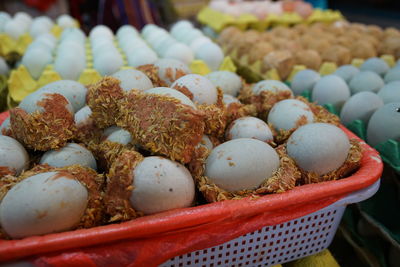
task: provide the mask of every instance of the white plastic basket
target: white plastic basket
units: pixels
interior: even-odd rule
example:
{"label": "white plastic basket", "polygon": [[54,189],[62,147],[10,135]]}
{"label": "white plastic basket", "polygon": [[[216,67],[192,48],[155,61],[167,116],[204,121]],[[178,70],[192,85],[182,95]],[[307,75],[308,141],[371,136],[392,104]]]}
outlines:
{"label": "white plastic basket", "polygon": [[239,237],[230,241],[217,246],[196,251],[175,257],[160,265],[161,267],[201,266],[214,267],[221,266],[257,266],[261,267],[285,263],[317,253],[328,247],[331,243],[339,225],[345,209],[348,204],[360,202],[374,195],[379,188],[380,179],[372,185],[364,189],[354,192],[338,201],[322,209],[307,215],[278,225],[266,226],[258,230]]}

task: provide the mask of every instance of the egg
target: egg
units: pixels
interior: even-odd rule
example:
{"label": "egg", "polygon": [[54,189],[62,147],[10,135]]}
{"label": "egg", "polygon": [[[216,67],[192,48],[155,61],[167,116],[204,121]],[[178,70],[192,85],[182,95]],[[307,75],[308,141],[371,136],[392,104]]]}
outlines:
{"label": "egg", "polygon": [[194,40],[200,37],[204,36],[202,32],[198,29],[191,29],[188,33],[183,36],[182,35],[181,41],[186,44],[188,45]]}
{"label": "egg", "polygon": [[102,76],[111,75],[119,70],[123,65],[123,60],[120,54],[118,53],[106,53],[100,55],[94,59],[94,67]]}
{"label": "egg", "polygon": [[234,120],[227,129],[225,133],[226,140],[229,140],[241,138],[251,138],[259,140],[265,142],[269,141],[273,141],[273,135],[268,125],[263,121],[255,117],[241,117],[241,118]]}
{"label": "egg", "polygon": [[271,110],[268,115],[268,123],[272,124],[275,129],[280,130],[289,130],[294,129],[300,126],[299,124],[313,123],[314,119],[314,115],[309,106],[303,102],[298,100],[292,99],[286,99],[279,102],[275,104]]}
{"label": "egg", "polygon": [[100,38],[104,38],[113,39],[113,33],[110,28],[104,25],[97,25],[90,31],[89,36],[90,39],[93,40]]}
{"label": "egg", "polygon": [[210,69],[210,70],[215,71],[218,69],[222,62],[224,58],[224,55],[222,50],[219,46],[214,43],[205,43],[199,47],[194,51],[195,53],[195,57],[196,59],[204,61]]}
{"label": "egg", "polygon": [[206,75],[206,79],[207,77],[215,86],[220,88],[223,92],[224,94],[228,94],[233,96],[237,96],[242,87],[242,81],[241,79],[236,73],[228,71],[215,71]]}
{"label": "egg", "polygon": [[7,63],[6,62],[4,58],[0,56],[0,75],[4,75],[6,76],[8,75],[10,70]]}
{"label": "egg", "polygon": [[[180,42],[183,42],[184,38],[193,31],[193,28],[184,28],[182,29],[173,35],[174,38]],[[199,37],[202,35],[198,35]]]}
{"label": "egg", "polygon": [[378,74],[379,75],[383,76],[388,72],[390,68],[388,64],[383,60],[379,58],[373,57],[375,58],[370,58],[365,61],[360,67],[360,70],[363,71],[372,71]]}
{"label": "egg", "polygon": [[331,124],[323,123],[312,123],[299,127],[289,138],[286,145],[288,155],[293,158],[298,166],[305,171],[309,172],[313,172],[319,175],[323,175],[327,173],[335,170],[342,166],[346,159],[350,148],[350,143],[345,133],[339,128]]}
{"label": "egg", "polygon": [[10,131],[11,131],[10,117],[9,117],[3,121],[0,125],[0,135],[6,135],[5,133],[9,132]]}
{"label": "egg", "polygon": [[258,95],[263,91],[269,91],[275,93],[283,92],[286,91],[291,93],[292,96],[293,94],[292,90],[287,86],[287,85],[280,81],[274,80],[262,80],[254,85],[252,88],[252,90],[253,94]]}
{"label": "egg", "polygon": [[158,57],[156,53],[149,48],[142,48],[140,49],[139,49],[133,53],[129,54],[127,54],[128,64],[129,66],[136,67],[143,65],[150,64],[154,64],[158,59]]}
{"label": "egg", "polygon": [[316,82],[321,78],[319,74],[315,71],[310,69],[305,69],[307,70],[302,70],[297,73],[293,78],[292,82],[291,83],[291,88],[294,94],[297,95],[301,95],[303,92],[312,90]]}
{"label": "egg", "polygon": [[46,45],[50,50],[54,50],[55,46],[56,46],[57,40],[53,34],[49,33],[44,33],[42,34],[41,34],[36,38],[34,42],[42,43]]}
{"label": "egg", "polygon": [[36,235],[41,235],[68,230],[76,226],[79,222],[86,208],[88,197],[88,192],[86,188],[72,177],[62,172],[46,172],[31,176],[23,180],[11,188],[5,195],[0,204],[0,224],[3,230],[6,234],[15,239]]}
{"label": "egg", "polygon": [[150,48],[146,43],[146,42],[141,39],[138,38],[133,36],[129,36],[125,37],[122,37],[119,43],[119,45],[123,51],[127,54],[132,54],[136,52],[137,50],[146,48],[147,49],[153,52]]}
{"label": "egg", "polygon": [[[6,136],[0,135],[0,179],[4,171],[9,174],[14,175],[18,175],[29,167],[29,156],[27,152],[23,146],[19,142],[13,138]],[[2,127],[3,129],[3,124]]]}
{"label": "egg", "polygon": [[208,149],[208,150],[212,150],[214,147],[214,146],[210,139],[207,135],[203,135],[201,140],[200,143],[195,147],[199,147],[202,146]]}
{"label": "egg", "polygon": [[400,142],[400,102],[395,102],[386,104],[378,109],[371,117],[367,129],[367,140],[370,145],[375,146],[390,139]]}
{"label": "egg", "polygon": [[217,90],[215,86],[208,79],[203,76],[196,74],[189,74],[184,76],[183,76],[175,81],[171,86],[171,88],[184,92],[188,91],[193,96],[192,101],[199,104],[207,104],[209,105],[217,103],[218,95]]}
{"label": "egg", "polygon": [[86,52],[84,47],[81,43],[71,40],[63,40],[58,46],[56,55],[57,57],[64,56],[68,56],[72,55],[76,57],[78,60],[85,59]]}
{"label": "egg", "polygon": [[159,27],[153,24],[147,24],[142,28],[141,32],[141,35],[146,39],[148,35],[149,35],[154,31],[158,29]]}
{"label": "egg", "polygon": [[119,127],[115,126],[112,126],[104,130],[102,137],[106,140],[116,143],[124,145],[126,145],[132,142],[132,138],[131,134],[127,131]]}
{"label": "egg", "polygon": [[191,72],[188,66],[182,62],[178,60],[172,59],[158,59],[154,64],[154,66],[158,68],[158,74],[159,78],[169,86],[176,80],[183,76],[187,74],[190,74]]}
{"label": "egg", "polygon": [[225,105],[225,106],[229,106],[230,104],[235,103],[241,104],[241,103],[237,98],[233,96],[228,94],[224,94],[223,97],[223,101]]}
{"label": "egg", "polygon": [[[176,40],[170,37],[166,37],[168,38],[161,39],[163,40],[161,41],[154,46],[154,48],[158,54],[162,57],[164,57],[164,56],[171,46],[173,46],[178,43]],[[191,54],[193,58],[193,51]]]}
{"label": "egg", "polygon": [[97,166],[96,161],[92,153],[87,149],[81,145],[74,143],[69,143],[62,148],[58,150],[50,150],[44,153],[40,160],[40,164],[47,164],[53,167],[63,167],[77,164],[79,165],[97,170]]}
{"label": "egg", "polygon": [[400,80],[398,81],[394,81],[389,83],[382,87],[380,91],[378,92],[378,96],[382,99],[385,104],[395,102],[400,102]]}
{"label": "egg", "polygon": [[77,28],[66,28],[68,29],[64,29],[61,35],[60,39],[61,41],[68,40],[72,40],[76,42],[83,43],[85,42],[86,38],[86,37],[83,31]]}
{"label": "egg", "polygon": [[384,86],[384,83],[382,79],[379,75],[374,72],[370,71],[362,71],[358,73],[350,80],[349,86],[352,94],[363,91],[371,91],[376,93],[377,92]]}
{"label": "egg", "polygon": [[74,115],[74,121],[76,125],[82,124],[86,124],[90,119],[92,112],[89,106],[84,106],[84,107],[77,111]]}
{"label": "egg", "polygon": [[78,57],[78,56],[71,54],[62,54],[64,55],[57,56],[57,57],[54,63],[54,68],[61,77],[62,79],[69,80],[78,80],[85,68],[85,62]]}
{"label": "egg", "polygon": [[130,201],[134,209],[142,212],[145,214],[152,214],[173,209],[188,207],[192,205],[195,195],[195,186],[190,172],[182,165],[165,158],[159,157],[146,157],[143,161],[139,163],[133,172],[133,189],[130,197]]}
{"label": "egg", "polygon": [[6,24],[4,26],[4,32],[8,35],[15,40],[18,40],[20,36],[24,34],[26,32],[22,24],[21,26],[21,23],[13,19],[6,22]]}
{"label": "egg", "polygon": [[175,37],[178,33],[184,29],[189,28],[187,29],[191,29],[193,28],[193,24],[190,21],[186,20],[182,20],[177,22],[171,27],[170,31],[171,35]]}
{"label": "egg", "polygon": [[320,105],[328,104],[332,104],[338,110],[340,110],[344,103],[349,99],[351,94],[349,88],[344,80],[338,76],[334,75],[328,75],[321,78],[315,85],[312,92],[312,100],[317,102]]}
{"label": "egg", "polygon": [[57,24],[62,28],[70,28],[75,27],[75,22],[73,18],[67,14],[61,14],[57,19]]}
{"label": "egg", "polygon": [[45,23],[38,21],[34,21],[30,27],[30,28],[29,32],[31,36],[35,38],[41,34],[48,33],[51,31],[51,27]]}
{"label": "egg", "polygon": [[194,58],[192,50],[186,45],[181,43],[175,43],[168,48],[163,55],[164,58],[170,58],[179,60],[184,63],[186,64],[190,64],[193,60]]}
{"label": "egg", "polygon": [[126,70],[121,70],[111,75],[112,77],[116,78],[121,81],[120,85],[123,90],[128,91],[132,89],[143,90],[145,90],[150,89],[154,87],[150,79],[142,72],[137,70],[129,69],[124,69]]}
{"label": "egg", "polygon": [[351,98],[349,98],[343,106],[340,115],[340,119],[343,125],[348,125],[355,120],[361,120],[367,125],[370,118],[375,111],[384,104],[382,100],[379,96],[372,92],[365,91],[354,94]]}
{"label": "egg", "polygon": [[211,39],[207,37],[203,36],[202,36],[195,39],[190,42],[189,47],[190,47],[192,51],[196,51],[200,46],[206,43],[212,43]]}
{"label": "egg", "polygon": [[247,138],[239,138],[220,144],[212,150],[206,161],[205,168],[205,175],[220,188],[230,192],[241,190],[251,190],[257,188],[263,181],[271,176],[279,167],[279,157],[275,150],[268,144],[259,140]]}
{"label": "egg", "polygon": [[384,77],[384,82],[387,83],[394,81],[400,81],[400,68],[396,67],[398,68],[393,68],[388,71]]}
{"label": "egg", "polygon": [[344,66],[340,66],[334,73],[336,75],[340,77],[348,83],[354,76],[360,72],[360,70],[352,65],[342,65]]}
{"label": "egg", "polygon": [[51,63],[52,59],[52,56],[50,52],[42,49],[32,49],[25,53],[22,59],[22,63],[28,70],[32,77],[36,80],[40,77],[43,71],[47,65]]}
{"label": "egg", "polygon": [[190,106],[195,109],[196,109],[196,106],[195,105],[187,96],[180,92],[174,89],[165,87],[157,87],[145,91],[145,93],[156,94],[163,95],[167,96],[172,97],[178,100],[183,104]]}
{"label": "egg", "polygon": [[138,36],[139,33],[138,32],[135,27],[134,27],[130,25],[123,25],[117,30],[116,35],[118,40],[120,40],[123,36],[127,35]]}
{"label": "egg", "polygon": [[35,18],[34,21],[37,21],[41,23],[45,24],[50,28],[52,28],[54,25],[54,23],[49,17],[45,16],[39,16]]}
{"label": "egg", "polygon": [[[51,93],[44,90],[38,90],[33,93],[30,94],[23,99],[18,106],[18,107],[22,109],[26,112],[30,114],[36,112],[36,111],[43,112],[45,111],[43,107],[39,104],[43,101],[48,98]],[[72,114],[74,114],[74,110],[72,105],[67,98],[63,96],[67,102],[66,107],[68,111]]]}
{"label": "egg", "polygon": [[17,20],[18,21],[23,21],[24,23],[29,24],[32,22],[32,18],[28,13],[24,12],[16,12],[14,15],[13,19]]}

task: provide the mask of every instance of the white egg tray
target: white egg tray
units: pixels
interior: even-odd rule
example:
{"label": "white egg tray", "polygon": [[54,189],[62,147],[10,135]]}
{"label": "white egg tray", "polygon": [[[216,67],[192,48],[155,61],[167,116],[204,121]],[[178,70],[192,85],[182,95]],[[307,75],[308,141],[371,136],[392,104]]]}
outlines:
{"label": "white egg tray", "polygon": [[331,244],[341,220],[344,212],[347,205],[354,203],[360,202],[369,198],[375,194],[379,188],[380,179],[372,185],[364,189],[355,192],[324,208],[305,216],[276,225],[266,226],[258,230],[239,237],[223,244],[205,249],[199,250],[175,257],[161,264],[162,267],[203,266],[230,266],[234,267],[247,266],[254,266],[261,267],[281,264],[311,255],[315,254],[325,249]]}

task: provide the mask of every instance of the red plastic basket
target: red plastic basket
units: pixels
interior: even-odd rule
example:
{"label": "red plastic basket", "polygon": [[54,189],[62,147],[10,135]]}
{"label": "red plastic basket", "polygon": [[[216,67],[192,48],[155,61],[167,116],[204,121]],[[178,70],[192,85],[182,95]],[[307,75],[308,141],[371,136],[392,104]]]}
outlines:
{"label": "red plastic basket", "polygon": [[[383,167],[378,152],[361,141],[364,151],[360,169],[350,177],[339,180],[301,186],[284,193],[268,195],[257,198],[226,201],[188,208],[174,210],[144,217],[122,223],[40,236],[35,236],[19,240],[0,241],[0,262],[12,261],[24,258],[38,266],[156,266],[175,256],[219,245],[238,237],[255,231],[267,226],[274,226],[312,213],[322,209],[343,198],[351,193],[374,184],[380,177]],[[346,129],[342,128],[350,138],[358,138]],[[1,114],[0,118],[4,118],[8,115]]]}

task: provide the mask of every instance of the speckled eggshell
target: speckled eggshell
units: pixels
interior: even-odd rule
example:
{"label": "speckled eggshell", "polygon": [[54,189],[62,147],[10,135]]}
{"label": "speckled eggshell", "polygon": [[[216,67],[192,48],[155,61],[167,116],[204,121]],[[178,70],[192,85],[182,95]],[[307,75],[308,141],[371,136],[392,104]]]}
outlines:
{"label": "speckled eggshell", "polygon": [[385,104],[390,103],[396,102],[400,102],[400,80],[398,81],[394,81],[389,83],[382,87],[380,91],[378,92],[378,96],[382,99]]}
{"label": "speckled eggshell", "polygon": [[367,125],[370,118],[375,111],[384,104],[381,98],[377,95],[375,93],[366,91],[367,92],[360,92],[354,95],[349,99],[347,100],[342,109],[340,115],[340,119],[343,125],[347,125],[351,123],[355,120],[361,120]]}
{"label": "speckled eggshell", "polygon": [[22,64],[27,68],[33,79],[38,79],[47,65],[51,63],[52,59],[52,55],[51,54],[48,50],[40,49],[32,49],[25,53],[22,59]]}
{"label": "speckled eggshell", "polygon": [[279,102],[275,104],[271,110],[268,115],[268,123],[271,123],[275,129],[280,130],[290,130],[298,127],[298,122],[305,120],[304,122],[308,123],[312,123],[314,120],[314,115],[309,106],[303,102],[298,100],[292,99],[286,99]]}
{"label": "speckled eggshell", "polygon": [[41,235],[68,230],[74,227],[80,220],[87,206],[88,194],[87,190],[84,186],[69,175],[59,172],[45,172],[27,178],[17,184],[7,192],[0,204],[0,224],[5,232],[13,238],[22,238],[35,235]]}
{"label": "speckled eggshell", "polygon": [[174,82],[170,87],[174,89],[185,88],[193,94],[193,102],[200,104],[209,104],[207,105],[216,104],[218,96],[217,90],[213,83],[205,77],[197,74],[189,74],[180,78]]}
{"label": "speckled eggshell", "polygon": [[[32,93],[30,94],[24,98],[21,102],[18,107],[19,107],[28,113],[32,113],[36,111],[43,112],[45,109],[37,104],[42,101],[46,98],[47,98],[49,94],[53,94],[53,93],[45,91],[46,90],[39,90]],[[74,109],[72,105],[69,101],[65,96],[62,96],[66,99],[67,103],[66,108],[72,113],[70,114],[74,114]]]}
{"label": "speckled eggshell", "polygon": [[168,48],[163,55],[164,58],[169,58],[176,59],[186,64],[190,64],[193,61],[194,57],[192,50],[187,45],[180,43],[175,43]]}
{"label": "speckled eggshell", "polygon": [[311,91],[313,88],[316,82],[321,78],[320,74],[315,71],[310,69],[305,69],[307,70],[302,70],[297,73],[294,77],[291,84],[291,88],[294,94],[296,95],[300,95],[305,91]]}
{"label": "speckled eggshell", "polygon": [[378,109],[371,117],[367,129],[367,140],[370,145],[375,146],[390,139],[400,142],[400,102],[386,104]]}
{"label": "speckled eggshell", "polygon": [[312,92],[312,100],[317,102],[320,105],[328,104],[332,104],[338,110],[340,110],[344,103],[349,99],[351,94],[348,86],[344,80],[340,77],[335,75],[328,75],[321,78],[315,85]]}
{"label": "speckled eggshell", "polygon": [[141,161],[137,166],[133,172],[133,190],[131,194],[130,201],[134,209],[142,212],[146,214],[152,214],[173,209],[182,208],[191,206],[194,200],[195,192],[195,187],[193,179],[190,173],[183,165],[165,158],[159,157],[148,157]]}
{"label": "speckled eggshell", "polygon": [[123,90],[128,91],[132,89],[142,90],[146,90],[154,87],[150,79],[142,72],[137,70],[131,69],[124,69],[126,70],[121,70],[111,75],[112,77],[116,78],[121,81],[120,85]]}
{"label": "speckled eggshell", "polygon": [[95,170],[97,169],[96,161],[93,155],[89,150],[82,146],[78,144],[74,143],[69,143],[62,148],[58,150],[51,150],[44,153],[40,160],[40,164],[47,164],[53,167],[63,167],[72,165],[77,164],[82,166],[91,168]]}
{"label": "speckled eggshell", "polygon": [[268,144],[259,140],[247,138],[241,138],[228,141],[214,148],[211,152],[206,161],[205,174],[210,180],[222,189],[232,192],[240,190],[257,188],[264,180],[272,175],[279,167],[279,157],[275,150]]}
{"label": "speckled eggshell", "polygon": [[203,60],[212,71],[217,71],[224,58],[224,55],[222,50],[217,44],[213,43],[205,43],[199,47],[194,51],[195,53],[195,58],[199,60]]}
{"label": "speckled eggshell", "polygon": [[226,139],[229,140],[241,138],[250,138],[259,140],[265,142],[269,141],[273,141],[273,135],[268,125],[263,121],[255,117],[242,117],[232,122],[225,134]]}
{"label": "speckled eggshell", "polygon": [[389,70],[384,77],[385,84],[393,81],[400,81],[400,68],[398,67],[397,67]]}
{"label": "speckled eggshell", "polygon": [[223,97],[223,101],[225,105],[225,106],[229,106],[232,103],[236,103],[240,104],[241,102],[237,98],[233,96],[228,94],[224,94]]}
{"label": "speckled eggshell", "polygon": [[353,77],[350,81],[349,86],[352,94],[363,91],[371,91],[377,93],[384,85],[384,83],[382,79],[379,75],[374,72],[370,71],[361,71]]}
{"label": "speckled eggshell", "polygon": [[195,109],[196,109],[196,106],[195,105],[187,96],[180,92],[174,89],[166,87],[157,87],[144,91],[147,93],[163,95],[167,96],[172,97],[178,100],[183,104],[187,105]]}
{"label": "speckled eggshell", "polygon": [[346,134],[339,128],[331,124],[323,123],[312,123],[299,127],[289,138],[287,142],[287,151],[289,156],[294,159],[297,165],[302,169],[309,172],[314,172],[321,176],[342,166],[346,159],[350,148],[350,143]]}
{"label": "speckled eggshell", "polygon": [[188,66],[182,62],[178,60],[172,59],[158,59],[154,64],[158,69],[158,74],[159,78],[163,81],[169,86],[176,80],[175,77],[176,77],[178,73],[183,75],[190,74],[191,72]]}
{"label": "speckled eggshell", "polygon": [[103,138],[104,138],[109,141],[116,143],[123,144],[121,145],[126,145],[132,142],[132,138],[131,134],[127,131],[119,127],[115,126],[111,126],[104,130],[103,134]]}
{"label": "speckled eggshell", "polygon": [[360,70],[363,71],[372,71],[378,74],[379,75],[383,76],[388,72],[390,68],[388,64],[382,59],[374,57],[375,58],[370,58],[365,61],[360,67]]}
{"label": "speckled eggshell", "polygon": [[242,83],[241,79],[236,73],[228,71],[215,71],[206,75],[206,79],[207,77],[215,86],[220,88],[223,92],[224,94],[228,94],[233,96],[237,96],[239,92],[242,87]]}
{"label": "speckled eggshell", "polygon": [[333,74],[334,74],[340,77],[348,83],[354,76],[360,72],[360,70],[354,66],[352,65],[342,65],[344,66],[340,66]]}
{"label": "speckled eggshell", "polygon": [[156,53],[149,48],[145,47],[142,47],[133,53],[129,54],[127,54],[128,64],[129,66],[133,67],[137,67],[142,65],[151,64],[155,63],[158,59],[158,57]]}
{"label": "speckled eggshell", "polygon": [[283,82],[274,80],[264,80],[255,84],[252,88],[253,94],[258,95],[263,91],[270,91],[276,93],[284,91],[289,91],[293,96],[293,93],[291,89],[285,84]]}
{"label": "speckled eggshell", "polygon": [[29,156],[27,152],[23,146],[16,140],[10,137],[6,136],[0,135],[0,168],[6,168],[15,173],[13,175],[19,175],[22,171],[27,169],[29,165]]}

